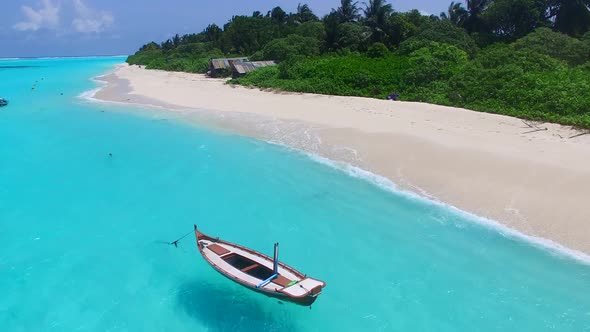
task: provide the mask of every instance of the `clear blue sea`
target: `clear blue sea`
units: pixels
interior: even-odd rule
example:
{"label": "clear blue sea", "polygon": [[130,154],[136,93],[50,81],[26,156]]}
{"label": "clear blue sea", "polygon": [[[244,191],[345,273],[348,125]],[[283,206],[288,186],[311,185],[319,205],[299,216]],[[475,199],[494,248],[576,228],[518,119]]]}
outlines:
{"label": "clear blue sea", "polygon": [[[384,188],[280,146],[162,118],[147,117],[119,106],[87,102],[77,96],[97,85],[89,79],[104,72],[124,58],[71,59],[0,60],[0,95],[11,100],[11,105],[0,109],[0,332],[33,331],[521,331],[590,331],[590,266],[572,258],[501,233],[451,209]],[[179,249],[164,244],[190,231],[194,222],[205,232],[270,253],[275,240],[281,243],[281,260],[328,284],[312,309],[281,303],[245,289],[220,276],[199,256],[191,236],[182,241]]]}

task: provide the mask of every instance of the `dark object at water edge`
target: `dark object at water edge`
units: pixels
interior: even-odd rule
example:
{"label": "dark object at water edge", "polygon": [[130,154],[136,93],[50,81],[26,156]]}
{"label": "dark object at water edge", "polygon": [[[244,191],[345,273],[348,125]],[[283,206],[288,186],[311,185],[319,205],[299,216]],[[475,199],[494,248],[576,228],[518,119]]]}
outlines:
{"label": "dark object at water edge", "polygon": [[9,105],[8,104],[8,100],[4,99],[5,98],[0,98],[0,107],[5,106]]}
{"label": "dark object at water edge", "polygon": [[393,93],[389,95],[385,98],[388,100],[398,101],[396,100],[398,100],[399,94]]}

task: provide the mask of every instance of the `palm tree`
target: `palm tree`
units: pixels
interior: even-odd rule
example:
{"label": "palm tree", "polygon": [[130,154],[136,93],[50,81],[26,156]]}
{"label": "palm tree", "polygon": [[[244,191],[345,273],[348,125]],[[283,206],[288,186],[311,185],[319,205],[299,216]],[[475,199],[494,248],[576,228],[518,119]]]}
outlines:
{"label": "palm tree", "polygon": [[359,18],[358,11],[359,11],[357,6],[358,2],[354,2],[351,0],[341,0],[341,6],[336,9],[335,11],[337,14],[340,23],[354,22]]}
{"label": "palm tree", "polygon": [[318,20],[318,18],[313,12],[307,4],[298,4],[297,9],[297,11],[295,15],[295,21],[298,23],[304,23],[310,21]]}
{"label": "palm tree", "polygon": [[458,2],[451,2],[451,4],[449,5],[447,13],[441,13],[440,18],[448,20],[455,25],[462,27],[467,19],[468,17],[468,11],[464,8],[462,4]]}
{"label": "palm tree", "polygon": [[172,43],[175,48],[179,46],[181,42],[181,36],[180,38],[179,34],[176,34],[172,39]]}
{"label": "palm tree", "polygon": [[272,22],[277,24],[279,25],[283,25],[286,21],[288,16],[286,12],[280,7],[277,6],[271,10],[267,16],[270,16]]}
{"label": "palm tree", "polygon": [[590,29],[590,0],[549,0],[548,8],[549,16],[554,22],[554,27],[556,30],[566,34],[578,37],[582,35]]}
{"label": "palm tree", "polygon": [[393,11],[391,4],[387,4],[385,0],[369,0],[369,3],[365,3],[364,15],[365,23],[371,30],[371,34],[373,42],[379,42],[384,40],[387,22],[388,18]]}
{"label": "palm tree", "polygon": [[222,36],[223,31],[220,27],[215,24],[211,24],[205,28],[203,32],[205,36],[205,40],[209,42],[215,42],[221,39],[221,34]]}
{"label": "palm tree", "polygon": [[483,12],[487,7],[490,1],[491,0],[466,0],[467,10],[467,16],[464,21],[464,28],[469,32],[479,32],[483,27],[483,21],[481,16]]}
{"label": "palm tree", "polygon": [[474,16],[475,15],[480,15],[485,9],[488,5],[490,1],[491,0],[466,0],[467,9],[468,9],[470,15]]}

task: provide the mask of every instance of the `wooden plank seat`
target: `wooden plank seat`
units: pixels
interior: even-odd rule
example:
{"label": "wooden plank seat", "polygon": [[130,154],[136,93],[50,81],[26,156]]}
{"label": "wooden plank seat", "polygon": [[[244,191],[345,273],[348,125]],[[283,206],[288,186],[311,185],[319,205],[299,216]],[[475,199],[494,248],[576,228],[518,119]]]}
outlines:
{"label": "wooden plank seat", "polygon": [[241,270],[242,272],[246,272],[255,268],[259,266],[259,265],[260,264],[257,263],[253,264],[242,269]]}
{"label": "wooden plank seat", "polygon": [[209,245],[206,247],[219,256],[222,256],[231,252],[230,251],[225,248],[217,244],[214,243]]}
{"label": "wooden plank seat", "polygon": [[277,284],[283,287],[283,288],[288,286],[292,281],[285,277],[281,275],[278,275],[277,278],[273,279],[272,282],[273,283]]}

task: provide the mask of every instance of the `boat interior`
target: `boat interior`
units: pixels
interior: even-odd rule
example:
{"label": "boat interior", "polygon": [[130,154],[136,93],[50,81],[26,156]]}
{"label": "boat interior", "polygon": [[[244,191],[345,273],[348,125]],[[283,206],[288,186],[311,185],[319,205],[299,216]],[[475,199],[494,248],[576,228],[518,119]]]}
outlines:
{"label": "boat interior", "polygon": [[301,275],[281,264],[277,265],[278,273],[274,273],[273,263],[273,259],[269,257],[263,257],[251,251],[246,250],[225,242],[220,242],[216,239],[207,238],[209,239],[199,239],[198,244],[202,249],[202,254],[207,257],[214,266],[234,278],[266,291],[278,291],[291,297],[316,296],[320,293],[325,284],[321,281],[302,275]]}
{"label": "boat interior", "polygon": [[[224,261],[233,267],[250,276],[260,280],[265,280],[271,277],[274,273],[272,269],[249,258],[227,249],[217,244],[213,243],[206,247],[218,255]],[[282,287],[287,287],[296,281],[291,280],[280,274],[272,280],[272,282]]]}
{"label": "boat interior", "polygon": [[261,280],[264,280],[270,277],[274,274],[270,268],[263,266],[247,258],[240,255],[234,253],[223,257],[226,262],[232,266],[251,276]]}

